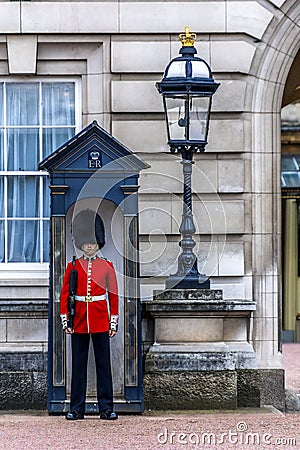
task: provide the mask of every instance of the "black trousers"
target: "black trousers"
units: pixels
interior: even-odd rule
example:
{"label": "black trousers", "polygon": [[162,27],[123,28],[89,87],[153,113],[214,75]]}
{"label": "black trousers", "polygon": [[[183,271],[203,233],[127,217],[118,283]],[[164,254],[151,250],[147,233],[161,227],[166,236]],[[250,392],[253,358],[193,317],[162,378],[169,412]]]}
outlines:
{"label": "black trousers", "polygon": [[110,357],[110,345],[108,332],[103,332],[99,333],[88,334],[82,333],[73,333],[71,337],[72,343],[72,370],[71,391],[70,410],[79,412],[84,414],[85,410],[85,404],[87,384],[87,368],[90,337],[92,338],[96,366],[97,384],[97,397],[100,413],[108,410],[113,411],[113,391],[111,370]]}

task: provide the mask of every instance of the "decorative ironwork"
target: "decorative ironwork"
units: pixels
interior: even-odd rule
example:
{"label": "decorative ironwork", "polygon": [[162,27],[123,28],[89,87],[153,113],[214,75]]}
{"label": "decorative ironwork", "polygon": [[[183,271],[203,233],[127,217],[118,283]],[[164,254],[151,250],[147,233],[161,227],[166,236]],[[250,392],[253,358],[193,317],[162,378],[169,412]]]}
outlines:
{"label": "decorative ironwork", "polygon": [[[208,277],[199,273],[198,270],[198,262],[193,250],[196,244],[195,240],[193,239],[196,229],[193,218],[192,207],[192,190],[191,186],[192,168],[194,161],[192,161],[192,156],[195,151],[189,151],[189,154],[182,153],[183,158],[181,162],[183,167],[184,188],[183,197],[183,212],[181,224],[179,230],[181,234],[181,240],[179,244],[182,250],[182,251],[178,258],[178,268],[177,272],[169,277],[166,282],[166,288],[193,288],[197,289],[202,288],[210,288],[210,283]],[[188,155],[188,159],[184,157]]]}

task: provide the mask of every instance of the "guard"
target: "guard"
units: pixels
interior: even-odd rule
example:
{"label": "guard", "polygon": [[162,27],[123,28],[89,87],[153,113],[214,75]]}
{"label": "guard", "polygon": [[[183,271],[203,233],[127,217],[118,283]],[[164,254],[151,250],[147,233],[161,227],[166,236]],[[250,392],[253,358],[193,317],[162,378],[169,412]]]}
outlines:
{"label": "guard", "polygon": [[84,419],[87,382],[87,368],[90,337],[92,340],[95,359],[97,380],[97,397],[100,415],[100,419],[107,420],[115,420],[118,416],[113,410],[113,390],[110,360],[110,337],[115,336],[118,328],[118,289],[115,271],[112,263],[103,257],[98,256],[98,250],[105,245],[105,233],[103,221],[98,214],[88,209],[78,213],[73,220],[72,230],[75,246],[83,251],[83,256],[70,262],[67,267],[64,278],[60,299],[60,314],[63,328],[67,334],[71,334],[72,350],[72,371],[70,409],[66,416],[66,420],[73,420]]}

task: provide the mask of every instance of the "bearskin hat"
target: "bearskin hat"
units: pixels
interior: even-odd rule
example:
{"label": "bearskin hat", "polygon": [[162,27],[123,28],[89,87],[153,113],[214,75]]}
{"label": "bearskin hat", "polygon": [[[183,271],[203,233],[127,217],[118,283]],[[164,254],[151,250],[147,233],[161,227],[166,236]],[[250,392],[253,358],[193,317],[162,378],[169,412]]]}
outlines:
{"label": "bearskin hat", "polygon": [[75,217],[72,223],[72,232],[75,244],[78,249],[81,249],[82,245],[90,243],[98,243],[100,250],[105,244],[105,231],[104,224],[100,216],[94,211],[88,209],[79,212]]}

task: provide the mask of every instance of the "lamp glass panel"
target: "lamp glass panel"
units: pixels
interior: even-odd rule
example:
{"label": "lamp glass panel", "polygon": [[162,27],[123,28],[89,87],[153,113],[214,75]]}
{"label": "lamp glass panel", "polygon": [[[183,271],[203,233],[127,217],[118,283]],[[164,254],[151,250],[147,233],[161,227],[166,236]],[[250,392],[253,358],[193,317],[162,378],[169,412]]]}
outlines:
{"label": "lamp glass panel", "polygon": [[209,70],[207,66],[204,61],[192,61],[192,77],[203,78],[209,78],[210,76]]}
{"label": "lamp glass panel", "polygon": [[210,106],[211,96],[206,96],[198,97],[192,96],[189,101],[189,140],[196,141],[206,141],[207,135]]}
{"label": "lamp glass panel", "polygon": [[188,140],[188,101],[186,96],[182,96],[180,97],[166,97],[166,108],[168,125],[169,139],[178,141],[179,140]]}
{"label": "lamp glass panel", "polygon": [[182,61],[173,61],[170,65],[167,73],[166,78],[181,77],[186,77],[186,61],[184,60]]}

